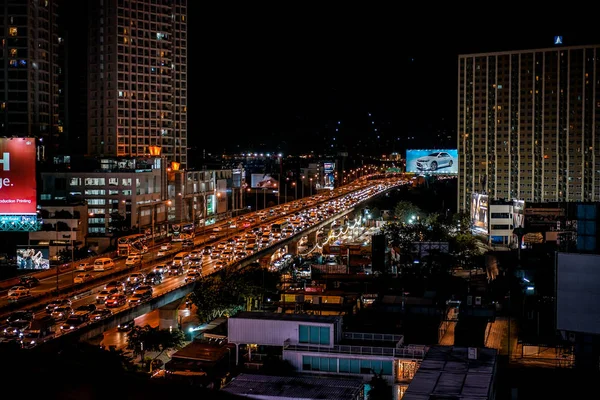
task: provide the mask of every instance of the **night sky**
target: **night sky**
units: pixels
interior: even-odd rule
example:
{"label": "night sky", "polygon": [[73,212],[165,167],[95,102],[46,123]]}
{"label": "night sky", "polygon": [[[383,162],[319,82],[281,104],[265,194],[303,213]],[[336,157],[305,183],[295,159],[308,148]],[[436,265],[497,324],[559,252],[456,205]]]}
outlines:
{"label": "night sky", "polygon": [[[330,133],[337,121],[342,121],[338,141],[349,147],[369,133],[370,113],[384,136],[393,138],[392,146],[380,146],[384,149],[399,150],[422,145],[423,140],[436,142],[438,134],[456,136],[457,56],[466,53],[552,47],[554,35],[563,35],[566,45],[600,43],[599,34],[569,33],[554,29],[527,34],[508,34],[499,30],[455,32],[447,24],[429,35],[382,20],[337,20],[331,16],[311,20],[298,17],[273,22],[273,16],[257,14],[254,18],[201,18],[202,24],[189,23],[191,54],[203,55],[197,59],[189,59],[190,71],[204,71],[189,74],[190,92],[190,142],[195,146],[216,151],[238,151],[274,148],[288,152],[322,149],[322,138]],[[189,21],[194,21],[201,12],[199,3],[189,2]],[[408,143],[406,137],[415,137],[418,143]],[[200,141],[195,137],[198,131],[202,137]]]}
{"label": "night sky", "polygon": [[[188,1],[188,143],[192,150],[212,152],[277,151],[289,154],[313,150],[317,153],[328,148],[334,136],[337,149],[361,150],[379,153],[445,145],[448,136],[456,137],[457,55],[470,53],[552,47],[554,35],[563,35],[565,45],[600,44],[600,33],[565,32],[555,27],[535,30],[527,25],[513,29],[500,29],[506,20],[487,26],[483,24],[460,30],[453,21],[441,23],[406,13],[399,15],[391,10],[355,9],[352,17],[346,10],[318,9],[289,5],[276,9],[255,4],[240,7],[224,4],[217,9],[207,7],[204,1]],[[84,20],[67,17],[67,23],[74,26],[75,39],[81,40]],[[69,4],[69,12],[81,14],[85,2]],[[366,138],[374,139],[381,134],[381,139],[370,148]]]}

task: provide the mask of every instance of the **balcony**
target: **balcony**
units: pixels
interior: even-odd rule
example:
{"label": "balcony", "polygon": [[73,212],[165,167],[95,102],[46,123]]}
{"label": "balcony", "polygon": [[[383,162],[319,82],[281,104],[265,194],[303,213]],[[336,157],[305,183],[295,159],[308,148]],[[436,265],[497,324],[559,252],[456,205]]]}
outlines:
{"label": "balcony", "polygon": [[342,354],[368,356],[390,357],[396,359],[401,359],[422,360],[426,352],[426,346],[408,346],[386,347],[361,346],[343,345],[335,345],[332,347],[324,347],[307,344],[295,344],[288,338],[284,343],[283,351],[305,352],[329,354]]}

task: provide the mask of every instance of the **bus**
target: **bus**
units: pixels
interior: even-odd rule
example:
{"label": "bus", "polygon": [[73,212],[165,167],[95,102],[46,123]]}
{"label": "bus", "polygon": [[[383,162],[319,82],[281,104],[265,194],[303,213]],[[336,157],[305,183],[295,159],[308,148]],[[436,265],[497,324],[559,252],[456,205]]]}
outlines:
{"label": "bus", "polygon": [[288,227],[289,223],[287,220],[281,220],[277,221],[271,225],[271,231],[273,232],[277,232],[281,233],[282,231],[283,230]]}
{"label": "bus", "polygon": [[118,255],[126,257],[130,255],[143,254],[147,252],[148,248],[146,242],[146,235],[142,234],[135,234],[118,238]]}
{"label": "bus", "polygon": [[171,241],[176,242],[181,242],[185,240],[192,239],[195,237],[195,225],[193,223],[181,225],[179,224],[172,224],[172,234]]}

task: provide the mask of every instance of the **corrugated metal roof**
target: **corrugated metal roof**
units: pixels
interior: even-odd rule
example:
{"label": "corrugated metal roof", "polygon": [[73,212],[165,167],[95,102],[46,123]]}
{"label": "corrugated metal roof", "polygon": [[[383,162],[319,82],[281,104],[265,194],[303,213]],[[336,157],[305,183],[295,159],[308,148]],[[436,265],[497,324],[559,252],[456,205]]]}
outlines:
{"label": "corrugated metal roof", "polygon": [[339,321],[342,318],[339,316],[326,316],[316,315],[294,314],[273,313],[265,312],[241,312],[229,318],[231,319],[250,319],[273,320],[282,320],[295,321],[312,322],[335,323]]}
{"label": "corrugated metal roof", "polygon": [[430,348],[408,388],[402,400],[428,400],[442,398],[468,400],[484,400],[489,398],[490,390],[495,377],[497,353],[495,349],[477,348],[478,358],[471,361],[468,357],[468,348],[464,347],[442,346],[434,346]]}
{"label": "corrugated metal roof", "polygon": [[225,386],[222,390],[228,393],[241,396],[263,398],[269,397],[280,398],[309,399],[355,399],[363,390],[364,384],[362,379],[339,379],[312,377],[284,377],[260,375],[240,374]]}

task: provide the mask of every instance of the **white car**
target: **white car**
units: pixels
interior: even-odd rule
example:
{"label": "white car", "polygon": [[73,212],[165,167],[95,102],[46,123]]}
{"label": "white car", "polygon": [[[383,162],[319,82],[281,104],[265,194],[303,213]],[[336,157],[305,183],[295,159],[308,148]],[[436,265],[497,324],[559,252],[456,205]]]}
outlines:
{"label": "white car", "polygon": [[8,292],[8,296],[17,295],[22,296],[31,294],[30,293],[30,289],[24,286],[20,286],[18,285],[10,288]]}
{"label": "white car", "polygon": [[166,255],[167,255],[168,252],[172,250],[173,247],[172,244],[168,243],[164,244],[162,244],[158,252],[157,253],[157,257],[162,257]]}
{"label": "white car", "polygon": [[132,255],[128,256],[125,262],[125,265],[128,266],[133,266],[138,264],[141,263],[142,257],[139,255]]}
{"label": "white car", "polygon": [[446,167],[451,167],[453,164],[453,157],[446,152],[435,152],[423,157],[419,157],[416,161],[416,168],[420,170],[424,170],[435,171],[439,168]]}
{"label": "white car", "polygon": [[85,274],[77,274],[79,275],[75,276],[74,281],[75,284],[81,284],[88,281],[88,280],[92,279],[93,276],[91,274],[87,273]]}
{"label": "white car", "polygon": [[94,265],[86,262],[81,262],[83,263],[79,263],[76,267],[76,271],[84,271],[84,272],[93,270],[94,269]]}

